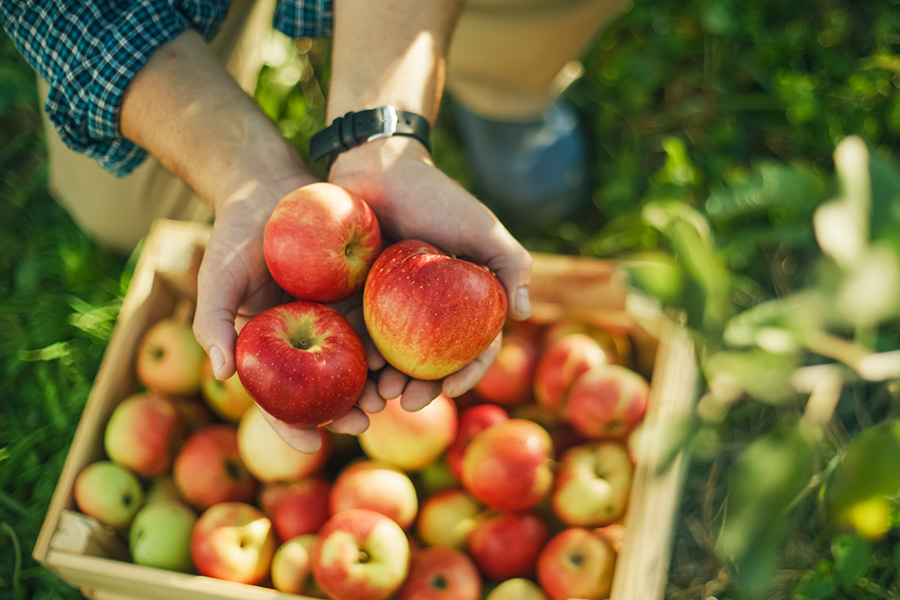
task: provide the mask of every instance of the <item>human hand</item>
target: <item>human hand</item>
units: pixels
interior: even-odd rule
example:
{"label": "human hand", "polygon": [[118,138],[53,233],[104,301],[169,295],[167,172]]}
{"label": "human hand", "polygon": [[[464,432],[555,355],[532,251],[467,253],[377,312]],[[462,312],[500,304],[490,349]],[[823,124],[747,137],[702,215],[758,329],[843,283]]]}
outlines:
{"label": "human hand", "polygon": [[[530,280],[531,256],[513,237],[481,202],[435,167],[426,149],[410,138],[393,137],[364,144],[338,156],[330,170],[330,181],[362,196],[375,211],[385,236],[396,240],[415,238],[432,243],[449,252],[487,266],[498,278],[509,296],[509,318],[524,319],[530,314],[528,286]],[[378,376],[377,389],[381,398],[390,399],[401,397],[402,407],[412,411],[422,408],[442,392],[454,398],[473,388],[484,375],[499,351],[501,340],[499,335],[488,349],[463,369],[439,381],[414,380],[386,364]]]}

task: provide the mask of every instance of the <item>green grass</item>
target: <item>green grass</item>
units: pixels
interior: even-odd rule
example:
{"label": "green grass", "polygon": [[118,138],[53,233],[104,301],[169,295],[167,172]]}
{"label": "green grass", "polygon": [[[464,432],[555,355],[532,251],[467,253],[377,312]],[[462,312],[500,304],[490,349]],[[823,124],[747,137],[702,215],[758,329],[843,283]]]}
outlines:
{"label": "green grass", "polygon": [[[602,34],[585,59],[585,74],[568,93],[591,132],[595,171],[594,207],[575,220],[538,232],[517,232],[529,249],[616,258],[651,250],[673,261],[683,284],[677,291],[656,281],[661,300],[687,310],[698,341],[711,355],[722,349],[720,333],[730,317],[764,302],[823,285],[821,255],[811,226],[814,210],[838,190],[833,164],[834,147],[848,134],[860,135],[876,155],[895,165],[900,135],[900,3],[896,1],[815,0],[739,2],[735,0],[638,0],[633,10]],[[132,262],[95,246],[46,193],[46,158],[33,74],[5,37],[0,37],[0,367],[4,375],[0,404],[0,599],[77,598],[81,595],[32,560],[30,553],[127,285]],[[777,463],[791,456],[781,433],[794,427],[806,399],[791,393],[777,402],[744,397],[720,421],[689,424],[693,458],[677,528],[667,599],[742,598],[748,590],[747,573],[765,573],[766,598],[841,599],[896,598],[900,591],[900,544],[897,527],[879,541],[867,542],[826,527],[816,488],[773,487],[789,497],[772,512],[758,515],[754,551],[731,562],[716,548],[720,532],[734,525],[724,517],[739,510],[737,472],[754,470],[753,456],[772,456]],[[857,381],[850,383],[808,462],[796,461],[795,480],[815,482],[826,476],[836,457],[864,428],[900,415],[895,381],[879,385]],[[300,149],[322,122],[323,94],[328,78],[328,44],[303,44],[292,58],[312,67],[314,76],[293,87],[280,84],[280,68],[266,68],[256,97]],[[435,133],[435,155],[441,166],[465,185],[472,183],[448,112]],[[897,315],[890,315],[871,337],[879,350],[897,349]],[[712,245],[692,235],[674,215],[689,211],[711,228]],[[648,207],[665,207],[670,229],[648,220]],[[767,365],[742,355],[739,369],[750,373]],[[757,530],[768,528],[781,534],[770,541]],[[800,361],[823,361],[821,356],[802,355]]]}

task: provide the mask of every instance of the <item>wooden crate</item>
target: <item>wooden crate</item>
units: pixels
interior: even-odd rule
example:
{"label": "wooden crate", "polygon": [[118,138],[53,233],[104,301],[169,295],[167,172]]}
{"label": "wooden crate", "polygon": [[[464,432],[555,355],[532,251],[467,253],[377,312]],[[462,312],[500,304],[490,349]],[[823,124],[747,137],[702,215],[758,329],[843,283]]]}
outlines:
{"label": "wooden crate", "polygon": [[[116,404],[137,389],[133,369],[136,347],[144,331],[157,320],[174,312],[196,298],[196,274],[210,230],[208,226],[160,219],[150,231],[110,341],[88,399],[33,552],[35,559],[88,597],[103,600],[141,599],[150,600],[274,600],[300,597],[265,588],[139,566],[126,561],[129,554],[121,538],[76,510],[72,491],[75,478],[85,466],[103,457],[103,429]],[[638,369],[652,375],[650,407],[635,451],[637,463],[626,526],[626,537],[617,563],[611,600],[660,600],[663,596],[670,556],[674,523],[687,459],[683,455],[667,461],[665,427],[691,412],[695,395],[696,368],[693,351],[685,330],[663,315],[650,303],[627,290],[621,270],[612,263],[590,259],[536,254],[531,289],[534,320],[550,323],[565,316],[616,328],[627,336]]]}

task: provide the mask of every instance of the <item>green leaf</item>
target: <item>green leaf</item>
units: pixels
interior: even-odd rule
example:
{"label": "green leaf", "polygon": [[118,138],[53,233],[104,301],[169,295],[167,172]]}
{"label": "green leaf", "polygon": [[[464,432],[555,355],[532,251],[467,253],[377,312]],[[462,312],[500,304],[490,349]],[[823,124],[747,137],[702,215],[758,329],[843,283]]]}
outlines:
{"label": "green leaf", "polygon": [[813,473],[813,447],[795,427],[784,433],[771,433],[752,442],[741,455],[732,472],[729,483],[729,494],[725,506],[725,515],[716,548],[721,557],[732,562],[743,589],[753,596],[763,594],[770,584],[777,563],[776,554],[784,536],[792,503],[806,488]]}
{"label": "green leaf", "polygon": [[778,404],[793,396],[793,392],[790,381],[797,364],[795,355],[775,355],[759,350],[754,349],[745,351],[724,351],[711,355],[704,365],[704,370],[713,390],[721,383],[731,386],[738,386],[742,392],[760,401],[772,404]]}
{"label": "green leaf", "polygon": [[832,540],[831,549],[834,560],[835,574],[842,589],[849,590],[857,586],[859,579],[864,576],[869,565],[870,547],[867,541],[858,535],[852,534],[838,536]]}
{"label": "green leaf", "polygon": [[837,590],[837,586],[834,580],[834,575],[830,563],[825,560],[821,560],[816,563],[813,569],[806,573],[801,579],[792,597],[792,600],[825,600],[833,595]]}
{"label": "green leaf", "polygon": [[772,162],[763,162],[756,165],[747,177],[726,188],[713,191],[706,202],[705,209],[710,218],[717,222],[726,222],[742,220],[749,216],[770,214],[774,212],[785,213],[782,217],[790,215],[805,215],[810,208],[820,202],[824,198],[825,185],[820,175],[801,167]]}
{"label": "green leaf", "polygon": [[[840,526],[853,525],[865,536],[876,539],[885,533],[890,526],[888,499],[900,496],[900,420],[892,419],[878,424],[863,431],[848,444],[843,455],[826,482],[824,498],[826,513],[832,524]],[[871,528],[861,526],[871,522]],[[884,518],[877,517],[887,511]],[[882,527],[877,526],[879,522],[883,523]]]}

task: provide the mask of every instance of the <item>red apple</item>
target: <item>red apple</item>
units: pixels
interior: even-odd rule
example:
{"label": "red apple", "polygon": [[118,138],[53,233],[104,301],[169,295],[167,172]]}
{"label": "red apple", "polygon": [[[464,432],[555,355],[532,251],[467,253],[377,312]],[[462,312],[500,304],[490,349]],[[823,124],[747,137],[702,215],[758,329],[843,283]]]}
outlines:
{"label": "red apple", "polygon": [[137,349],[135,363],[137,380],[146,387],[177,395],[192,394],[199,390],[203,364],[206,359],[206,354],[195,338],[190,324],[170,316],[160,320],[151,325],[143,335]]}
{"label": "red apple", "polygon": [[409,573],[404,584],[397,594],[397,600],[480,600],[482,587],[481,576],[471,558],[461,550],[448,547],[436,547],[417,550],[412,553]]}
{"label": "red apple", "polygon": [[120,529],[127,528],[144,503],[144,493],[140,482],[135,473],[125,466],[106,460],[102,460],[90,464],[79,472],[74,482],[74,496],[76,504],[80,511],[104,524]]}
{"label": "red apple", "polygon": [[462,468],[462,484],[475,498],[492,507],[503,510],[521,510],[535,505],[549,492],[553,483],[552,459],[553,449],[550,435],[546,429],[531,420],[513,418],[494,424],[473,437],[465,452]]}
{"label": "red apple", "polygon": [[469,535],[476,523],[476,517],[483,511],[483,506],[463,489],[448,489],[427,497],[423,501],[416,524],[416,531],[419,538],[428,546],[463,548]]}
{"label": "red apple", "polygon": [[594,366],[608,363],[607,353],[594,338],[582,333],[568,333],[549,343],[538,358],[534,374],[534,393],[536,401],[541,405],[556,411],[562,415],[566,414],[566,399],[569,389],[576,378]]}
{"label": "red apple", "polygon": [[625,514],[633,478],[634,464],[626,447],[617,440],[588,442],[571,448],[562,455],[551,499],[551,506],[556,516],[567,525],[588,527],[605,526],[618,520]]}
{"label": "red apple", "polygon": [[273,587],[279,591],[291,594],[303,594],[311,587],[312,579],[312,572],[309,553],[316,536],[313,533],[294,537],[283,543],[276,550],[272,560],[271,569],[271,576]]}
{"label": "red apple", "polygon": [[[328,480],[316,477],[306,477],[291,483],[268,484],[260,495],[260,506],[270,517],[280,539],[286,541],[301,535],[316,533],[330,516],[329,499],[332,484]],[[273,494],[272,486],[276,486],[280,489]],[[264,497],[270,495],[275,496],[269,500]]]}
{"label": "red apple", "polygon": [[255,497],[259,482],[247,471],[241,460],[238,448],[236,426],[222,423],[209,425],[197,431],[189,437],[176,456],[173,467],[173,477],[179,491],[186,501],[196,508],[203,510],[217,503],[229,501],[250,503]]}
{"label": "red apple", "polygon": [[593,368],[580,375],[573,383],[568,394],[567,417],[573,427],[583,435],[590,438],[611,437],[624,437],[631,433],[637,425],[643,421],[648,405],[650,388],[648,382],[642,375],[627,367],[619,365],[601,365]]}
{"label": "red apple", "polygon": [[253,399],[243,386],[237,372],[223,382],[217,379],[212,369],[212,362],[207,358],[204,364],[201,379],[201,389],[202,397],[211,410],[220,418],[226,421],[237,423],[243,415],[254,403]]}
{"label": "red apple", "polygon": [[277,419],[303,427],[310,428],[325,424],[347,413],[361,395],[368,373],[366,354],[360,339],[347,320],[335,310],[317,302],[294,302],[272,308],[251,319],[242,329],[236,342],[236,364],[240,380],[259,405]]}
{"label": "red apple", "polygon": [[380,228],[373,211],[363,199],[336,185],[324,182],[317,182],[297,189],[281,199],[266,224],[263,244],[264,256],[270,272],[277,283],[295,298],[321,302],[336,302],[362,290],[370,268],[382,249]]}
{"label": "red apple", "polygon": [[418,513],[418,502],[417,491],[411,479],[403,470],[388,464],[370,460],[359,460],[345,467],[337,476],[331,489],[329,503],[331,515],[352,508],[363,508],[379,512],[389,517],[405,529],[411,526]]}
{"label": "red apple", "polygon": [[611,589],[615,565],[616,553],[608,542],[592,532],[581,528],[569,528],[558,533],[548,541],[540,553],[537,563],[537,580],[548,593],[552,600],[567,600],[574,598],[589,600],[600,600],[608,597]]}
{"label": "red apple", "polygon": [[237,437],[238,449],[242,462],[250,473],[258,480],[263,482],[284,481],[292,481],[320,472],[328,457],[329,453],[328,437],[324,431],[320,430],[322,441],[320,449],[313,453],[300,452],[289,445],[278,435],[257,407],[254,407],[244,413],[237,427]]}
{"label": "red apple", "polygon": [[385,408],[380,412],[369,415],[370,423],[369,428],[358,437],[359,443],[368,458],[391,464],[406,471],[420,471],[444,454],[455,438],[457,430],[457,412],[455,402],[450,398],[441,394],[425,407],[417,411],[406,411],[402,406],[399,398],[387,401]]}
{"label": "red apple", "polygon": [[529,579],[521,577],[517,577],[503,581],[491,590],[489,594],[485,597],[485,600],[550,600],[544,592],[536,583]]}
{"label": "red apple", "polygon": [[151,392],[139,392],[126,398],[115,407],[107,423],[104,434],[104,446],[107,456],[112,460],[130,468],[140,476],[149,478],[161,474],[169,469],[178,446],[182,442],[183,424],[177,407],[171,400],[159,393]]}
{"label": "red apple", "polygon": [[520,334],[504,333],[500,350],[496,358],[480,381],[476,385],[474,389],[481,397],[487,401],[506,406],[516,405],[529,401],[532,396],[534,377],[534,369],[539,355],[537,342],[534,338]]}
{"label": "red apple", "polygon": [[389,517],[369,509],[348,509],[333,515],[320,530],[311,551],[313,575],[322,590],[335,600],[382,600],[394,594],[401,586],[408,575],[410,554],[410,544],[403,529]]}
{"label": "red apple", "polygon": [[535,565],[540,551],[550,536],[549,526],[538,514],[530,511],[500,511],[483,514],[477,521],[467,540],[467,549],[482,572],[489,578],[497,582],[516,577],[529,577],[534,573]]}
{"label": "red apple", "polygon": [[453,443],[447,451],[446,455],[448,466],[458,481],[462,479],[462,464],[465,451],[470,441],[475,435],[493,424],[508,420],[509,416],[503,407],[493,404],[476,404],[465,409],[459,414],[458,427],[457,433]]}
{"label": "red apple", "polygon": [[198,572],[202,575],[252,585],[260,582],[270,573],[272,558],[276,548],[276,538],[270,520],[252,505],[239,502],[222,502],[211,506],[202,513],[195,524],[191,538],[191,555]]}
{"label": "red apple", "polygon": [[402,372],[417,379],[437,380],[457,371],[485,351],[501,331],[506,317],[507,299],[502,285],[487,268],[449,255],[433,245],[417,240],[406,240],[394,244],[385,249],[373,265],[365,285],[363,304],[365,323],[373,342],[387,362]]}

